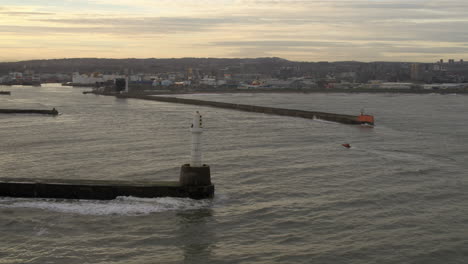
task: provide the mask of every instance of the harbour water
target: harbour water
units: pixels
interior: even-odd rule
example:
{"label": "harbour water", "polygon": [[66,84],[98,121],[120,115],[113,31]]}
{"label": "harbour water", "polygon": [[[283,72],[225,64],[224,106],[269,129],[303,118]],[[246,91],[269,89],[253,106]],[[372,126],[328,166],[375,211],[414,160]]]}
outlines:
{"label": "harbour water", "polygon": [[[188,98],[358,115],[362,108],[376,117],[376,128],[369,128],[321,121],[158,102],[82,94],[83,89],[50,84],[42,87],[0,87],[0,90],[12,90],[12,96],[0,96],[1,108],[17,108],[58,109],[62,114],[56,117],[36,115],[0,115],[0,177],[80,179],[157,180],[177,180],[180,166],[189,161],[190,143],[189,125],[194,111],[200,110],[205,120],[204,147],[204,162],[210,165],[216,190],[214,200],[195,200],[171,198],[146,199],[127,197],[106,201],[0,198],[0,263],[277,263],[468,263],[468,175],[468,95],[353,94],[203,94],[182,96]],[[342,148],[342,143],[350,143],[351,149]]]}

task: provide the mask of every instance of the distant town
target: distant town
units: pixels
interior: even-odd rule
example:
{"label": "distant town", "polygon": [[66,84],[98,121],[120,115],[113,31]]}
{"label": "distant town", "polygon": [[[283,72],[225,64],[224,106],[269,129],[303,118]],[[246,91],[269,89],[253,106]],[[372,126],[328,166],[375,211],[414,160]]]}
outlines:
{"label": "distant town", "polygon": [[277,58],[235,59],[197,58],[166,59],[103,59],[87,58],[81,59],[38,60],[30,61],[0,63],[0,85],[40,85],[44,83],[59,83],[72,86],[88,86],[99,92],[121,92],[126,84],[119,85],[119,80],[128,82],[127,88],[133,92],[167,92],[242,91],[327,91],[372,92],[387,91],[410,92],[468,92],[468,64],[461,59],[444,59],[431,63],[385,62],[372,62],[368,63],[352,61],[336,62],[298,62]]}

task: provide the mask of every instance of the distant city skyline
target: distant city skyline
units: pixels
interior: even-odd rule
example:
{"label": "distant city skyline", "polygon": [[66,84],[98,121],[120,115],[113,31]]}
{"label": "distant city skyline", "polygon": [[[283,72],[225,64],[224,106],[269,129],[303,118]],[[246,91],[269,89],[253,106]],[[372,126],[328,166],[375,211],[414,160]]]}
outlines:
{"label": "distant city skyline", "polygon": [[468,2],[461,0],[331,0],[327,1],[303,0],[202,0],[196,1],[170,0],[91,0],[87,1],[69,0],[1,0],[0,11],[0,61],[16,61],[36,59],[79,58],[87,57],[110,58],[170,58],[191,57],[238,58],[253,57],[279,57],[296,61],[387,61],[434,62],[440,59],[468,59],[468,16]]}

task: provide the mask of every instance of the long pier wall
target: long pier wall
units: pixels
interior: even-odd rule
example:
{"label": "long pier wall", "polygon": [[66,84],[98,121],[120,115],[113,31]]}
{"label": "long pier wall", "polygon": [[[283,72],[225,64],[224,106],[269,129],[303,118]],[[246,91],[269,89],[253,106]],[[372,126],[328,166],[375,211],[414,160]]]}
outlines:
{"label": "long pier wall", "polygon": [[309,119],[319,119],[341,123],[346,124],[362,124],[358,121],[357,116],[322,112],[309,111],[290,109],[269,107],[230,103],[210,101],[172,97],[157,96],[139,95],[131,95],[118,94],[117,97],[122,98],[130,98],[147,100],[174,103],[184,104],[205,106],[237,110],[241,111],[252,112],[276,115],[297,117]]}
{"label": "long pier wall", "polygon": [[59,113],[55,108],[51,110],[47,110],[29,109],[0,109],[0,114],[39,114],[54,115],[58,115]]}
{"label": "long pier wall", "polygon": [[120,196],[130,196],[146,198],[165,197],[188,197],[194,199],[199,199],[212,198],[214,195],[214,185],[210,184],[202,186],[192,186],[184,185],[177,181],[172,182],[136,181],[116,181],[94,180],[51,179],[32,179],[10,178],[0,178],[0,196],[11,197],[44,198],[77,199],[87,199],[110,200]]}

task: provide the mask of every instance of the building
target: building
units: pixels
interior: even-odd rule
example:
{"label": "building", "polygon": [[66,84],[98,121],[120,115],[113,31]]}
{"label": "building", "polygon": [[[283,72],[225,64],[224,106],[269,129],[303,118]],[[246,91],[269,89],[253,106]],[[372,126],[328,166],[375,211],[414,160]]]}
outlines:
{"label": "building", "polygon": [[164,87],[171,86],[173,83],[173,81],[169,80],[165,79],[167,80],[162,80],[161,82],[161,86],[166,86]]}
{"label": "building", "polygon": [[199,83],[202,85],[215,86],[217,85],[217,81],[215,77],[211,76],[205,76],[204,78],[200,79]]}
{"label": "building", "polygon": [[423,89],[428,90],[437,90],[456,89],[463,89],[468,88],[468,83],[443,83],[439,84],[427,84],[423,85]]}
{"label": "building", "polygon": [[411,89],[414,85],[413,83],[409,83],[391,82],[380,83],[380,88],[385,89]]}
{"label": "building", "polygon": [[379,80],[373,80],[368,83],[368,84],[364,86],[364,88],[377,89],[410,89],[416,86],[416,85],[412,83],[394,82],[383,82]]}
{"label": "building", "polygon": [[124,77],[126,76],[113,74],[109,75],[105,75],[97,72],[89,74],[81,74],[78,72],[74,72],[72,76],[72,83],[76,84],[80,84],[87,85],[105,82],[110,81],[112,81],[118,78],[126,78]]}
{"label": "building", "polygon": [[17,81],[19,82],[23,80],[23,73],[19,72],[10,72],[8,76],[8,79],[11,81]]}
{"label": "building", "polygon": [[410,72],[410,76],[411,80],[416,81],[420,81],[422,78],[422,69],[421,64],[413,63],[415,64],[411,64]]}

